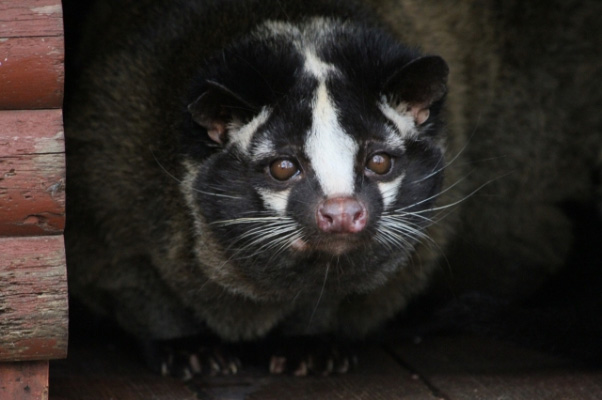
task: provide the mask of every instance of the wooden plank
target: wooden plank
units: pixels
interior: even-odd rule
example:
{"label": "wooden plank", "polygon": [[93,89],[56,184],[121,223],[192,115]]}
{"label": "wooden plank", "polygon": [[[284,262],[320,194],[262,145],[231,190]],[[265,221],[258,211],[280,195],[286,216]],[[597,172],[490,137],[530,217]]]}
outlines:
{"label": "wooden plank", "polygon": [[6,0],[0,0],[0,38],[42,36],[46,37],[51,36],[61,36],[63,28],[62,17],[62,10],[60,0],[18,0],[14,1]]}
{"label": "wooden plank", "polygon": [[55,236],[16,238],[0,238],[0,361],[18,361],[51,359],[65,357],[67,351],[68,321],[67,282],[63,236]]}
{"label": "wooden plank", "polygon": [[191,387],[195,388],[201,400],[217,400],[226,398],[252,400],[329,400],[333,399],[378,400],[400,399],[433,400],[432,394],[429,388],[421,382],[409,371],[402,367],[376,344],[372,344],[358,349],[359,366],[347,374],[324,377],[312,376],[306,377],[258,375],[251,376],[199,378],[193,381]]}
{"label": "wooden plank", "polygon": [[60,233],[64,229],[65,211],[65,177],[64,138],[61,110],[39,110],[35,111],[0,111],[0,236],[44,235]]}
{"label": "wooden plank", "polygon": [[581,368],[573,362],[519,347],[515,345],[486,338],[467,336],[447,337],[429,338],[418,344],[394,344],[392,347],[405,364],[411,366],[422,379],[429,383],[442,398],[453,400],[505,399],[512,400],[554,400],[569,399],[592,400],[602,398],[602,371],[598,370]]}
{"label": "wooden plank", "polygon": [[48,400],[49,361],[38,361],[36,362],[4,363],[0,363],[0,399],[15,400]]}
{"label": "wooden plank", "polygon": [[17,38],[0,38],[0,109],[31,109],[60,108],[62,104],[64,79],[64,45],[62,36],[55,37]]}
{"label": "wooden plank", "polygon": [[[408,370],[402,367],[379,347],[372,345],[358,351],[359,365],[357,369],[347,374],[338,376],[301,378],[293,377],[273,377],[256,391],[248,395],[245,399],[252,400],[278,400],[282,399],[297,400],[328,400],[337,399],[370,400],[391,400],[395,399],[430,400],[434,399],[432,392]],[[217,396],[213,399],[224,398]]]}
{"label": "wooden plank", "polygon": [[246,365],[237,376],[207,377],[197,377],[187,384],[171,378],[160,377],[145,369],[130,352],[114,345],[97,346],[88,344],[83,347],[71,348],[69,358],[51,363],[50,400],[107,400],[111,399],[134,400],[158,399],[165,400],[179,399],[220,400],[226,399],[265,400],[275,399],[300,400],[307,399],[316,400],[327,399],[378,400],[393,399],[434,400],[430,391],[408,371],[401,367],[376,344],[360,349],[358,354],[360,363],[358,369],[346,375],[323,377],[272,376],[267,373],[267,366]]}
{"label": "wooden plank", "polygon": [[134,355],[131,350],[119,346],[96,343],[88,347],[72,347],[68,359],[51,362],[50,375],[50,400],[111,400],[115,399],[126,400],[198,400],[197,396],[188,388],[186,384],[174,378],[162,377],[150,371]]}

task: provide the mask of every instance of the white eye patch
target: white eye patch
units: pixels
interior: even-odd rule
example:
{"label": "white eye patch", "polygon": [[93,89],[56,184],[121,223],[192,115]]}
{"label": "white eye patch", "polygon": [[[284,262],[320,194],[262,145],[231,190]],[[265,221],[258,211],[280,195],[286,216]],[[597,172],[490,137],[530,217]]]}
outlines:
{"label": "white eye patch", "polygon": [[230,140],[230,144],[237,147],[243,154],[249,155],[250,147],[253,137],[261,126],[267,121],[271,114],[271,110],[265,107],[250,121],[244,125],[236,124],[230,127],[231,130],[229,134]]}
{"label": "white eye patch", "polygon": [[402,175],[388,182],[379,182],[378,186],[383,200],[384,208],[387,211],[397,198],[398,193],[405,175]]}
{"label": "white eye patch", "polygon": [[281,216],[285,216],[290,194],[291,188],[283,191],[277,191],[266,189],[258,189],[258,192],[260,195],[266,208],[272,211]]}
{"label": "white eye patch", "polygon": [[379,108],[386,118],[392,122],[397,129],[398,140],[403,140],[414,137],[418,134],[414,118],[410,112],[400,112],[399,109],[403,109],[403,106],[397,109],[392,107],[383,99],[379,104]]}

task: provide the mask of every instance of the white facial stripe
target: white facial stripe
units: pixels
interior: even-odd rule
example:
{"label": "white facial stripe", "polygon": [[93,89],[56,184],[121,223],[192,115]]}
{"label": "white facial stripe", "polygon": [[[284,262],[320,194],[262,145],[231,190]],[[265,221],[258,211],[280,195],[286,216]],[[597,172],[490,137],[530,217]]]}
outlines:
{"label": "white facial stripe", "polygon": [[286,35],[292,37],[298,37],[302,34],[298,27],[289,23],[280,21],[267,21],[264,25],[271,35]]}
{"label": "white facial stripe", "polygon": [[306,72],[307,72],[320,81],[325,80],[329,73],[337,73],[337,69],[331,64],[326,63],[319,59],[315,53],[310,49],[305,49],[305,63],[304,67]]}
{"label": "white facial stripe", "polygon": [[251,141],[258,128],[267,121],[270,115],[270,110],[264,107],[259,114],[246,124],[239,127],[233,126],[231,132],[230,138],[232,145],[237,146],[243,153],[248,154]]}
{"label": "white facial stripe", "polygon": [[385,210],[388,210],[390,206],[394,203],[396,199],[403,180],[406,175],[402,175],[391,181],[387,182],[379,182],[378,187],[381,193],[383,200]]}
{"label": "white facial stripe", "polygon": [[274,143],[264,138],[262,138],[256,142],[252,151],[252,156],[254,159],[258,159],[270,157],[275,154],[275,148]]}
{"label": "white facial stripe", "polygon": [[322,189],[327,196],[336,195],[352,195],[354,191],[354,162],[358,149],[357,143],[348,135],[343,130],[339,123],[336,110],[327,92],[325,83],[321,82],[317,90],[313,106],[313,120],[312,127],[305,145],[305,151],[312,165]]}
{"label": "white facial stripe", "polygon": [[326,79],[327,75],[331,73],[337,73],[338,71],[334,65],[326,63],[319,58],[316,54],[316,48],[320,47],[320,42],[323,36],[328,36],[331,30],[331,22],[323,18],[315,18],[304,24],[297,26],[285,22],[275,21],[268,21],[263,26],[267,32],[262,29],[258,32],[264,32],[263,34],[267,36],[284,36],[297,51],[305,57],[305,63],[304,68],[307,73],[320,81]]}
{"label": "white facial stripe", "polygon": [[[398,131],[401,138],[402,139],[410,138],[416,135],[417,133],[416,125],[412,116],[409,112],[403,113],[398,110],[393,108],[388,104],[384,101],[379,104],[380,111],[396,126]],[[398,108],[403,110],[403,106]]]}
{"label": "white facial stripe", "polygon": [[398,131],[389,126],[384,126],[385,130],[387,134],[386,141],[386,143],[392,147],[400,149],[405,149],[405,142],[399,134]]}
{"label": "white facial stripe", "polygon": [[266,189],[259,189],[258,191],[266,207],[271,210],[282,216],[286,215],[286,210],[288,202],[291,189],[289,189],[282,191],[273,191]]}

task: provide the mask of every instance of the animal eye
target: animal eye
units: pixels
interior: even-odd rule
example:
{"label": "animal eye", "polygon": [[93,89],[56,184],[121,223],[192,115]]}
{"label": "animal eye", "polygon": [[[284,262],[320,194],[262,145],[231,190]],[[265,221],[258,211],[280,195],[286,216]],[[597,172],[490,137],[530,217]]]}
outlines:
{"label": "animal eye", "polygon": [[385,153],[377,153],[372,155],[369,159],[366,164],[366,168],[371,171],[379,175],[383,175],[389,172],[392,166],[392,161],[391,156]]}
{"label": "animal eye", "polygon": [[277,159],[271,163],[269,169],[271,176],[277,180],[281,181],[285,181],[290,179],[295,176],[300,172],[299,168],[295,162],[289,159],[284,158],[282,159]]}

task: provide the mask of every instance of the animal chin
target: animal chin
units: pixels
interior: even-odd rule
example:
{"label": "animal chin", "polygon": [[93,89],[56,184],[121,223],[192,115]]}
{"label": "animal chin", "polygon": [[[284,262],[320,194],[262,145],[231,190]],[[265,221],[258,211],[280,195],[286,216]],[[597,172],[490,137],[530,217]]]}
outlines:
{"label": "animal chin", "polygon": [[292,249],[299,252],[304,252],[308,253],[313,252],[318,252],[338,256],[351,252],[361,246],[363,242],[357,235],[351,234],[332,234],[325,238],[321,238],[315,241],[310,242],[300,239],[295,240],[291,245]]}

